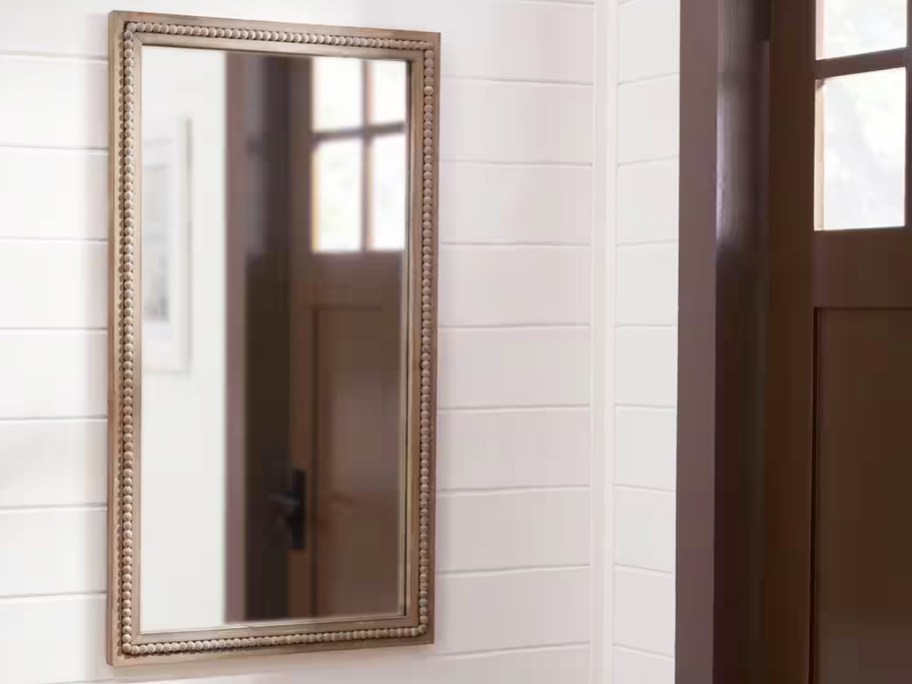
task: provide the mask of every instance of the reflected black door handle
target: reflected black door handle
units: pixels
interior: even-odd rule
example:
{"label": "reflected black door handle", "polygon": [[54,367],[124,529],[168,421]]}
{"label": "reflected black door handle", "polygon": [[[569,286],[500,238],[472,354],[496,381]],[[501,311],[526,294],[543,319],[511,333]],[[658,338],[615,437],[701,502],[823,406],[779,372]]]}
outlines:
{"label": "reflected black door handle", "polygon": [[306,550],[306,500],[307,492],[306,471],[294,468],[291,473],[291,486],[288,492],[270,495],[270,501],[278,508],[279,515],[290,535],[290,548],[294,550]]}

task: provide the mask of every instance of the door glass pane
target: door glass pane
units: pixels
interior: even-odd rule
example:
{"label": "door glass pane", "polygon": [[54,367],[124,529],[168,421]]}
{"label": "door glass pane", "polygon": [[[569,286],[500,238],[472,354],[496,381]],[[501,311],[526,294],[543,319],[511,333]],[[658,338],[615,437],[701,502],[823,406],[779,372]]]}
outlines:
{"label": "door glass pane", "polygon": [[371,84],[371,100],[370,115],[371,123],[391,123],[404,122],[406,117],[407,97],[407,87],[408,83],[406,62],[402,61],[382,60],[373,60],[369,62]]}
{"label": "door glass pane", "polygon": [[362,245],[361,214],[361,181],[362,143],[360,138],[321,143],[313,154],[313,250],[318,252],[359,250]]}
{"label": "door glass pane", "polygon": [[314,131],[322,131],[356,127],[362,124],[363,80],[363,60],[351,58],[317,57],[312,59],[313,71],[313,105]]}
{"label": "door glass pane", "polygon": [[819,227],[829,230],[842,229],[898,227],[904,225],[905,69],[893,69],[828,79],[822,86],[819,103],[823,109],[821,142],[823,221]]}
{"label": "door glass pane", "polygon": [[819,14],[820,57],[828,58],[884,50],[906,46],[906,22],[907,0],[817,0],[823,5]]}
{"label": "door glass pane", "polygon": [[374,140],[371,151],[371,187],[372,247],[376,249],[393,250],[400,250],[404,248],[406,235],[406,199],[408,195],[406,188],[407,149],[404,133],[379,137]]}

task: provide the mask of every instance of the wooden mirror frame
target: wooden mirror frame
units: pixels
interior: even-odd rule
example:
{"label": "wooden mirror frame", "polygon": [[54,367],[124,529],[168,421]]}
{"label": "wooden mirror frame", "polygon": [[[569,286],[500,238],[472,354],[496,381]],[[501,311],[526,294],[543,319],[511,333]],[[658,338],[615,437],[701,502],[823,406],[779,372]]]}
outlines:
{"label": "wooden mirror frame", "polygon": [[[116,666],[212,658],[238,655],[433,643],[434,529],[434,446],[436,403],[436,296],[438,125],[440,38],[437,33],[288,24],[113,11],[109,26],[110,128],[110,180],[109,423],[107,649],[109,663]],[[409,63],[411,92],[408,127],[410,144],[407,294],[408,343],[406,432],[405,609],[403,616],[359,620],[311,619],[219,627],[211,629],[143,634],[140,628],[140,455],[141,312],[141,146],[137,131],[141,130],[140,69],[143,45],[298,55],[318,55],[402,59]]]}

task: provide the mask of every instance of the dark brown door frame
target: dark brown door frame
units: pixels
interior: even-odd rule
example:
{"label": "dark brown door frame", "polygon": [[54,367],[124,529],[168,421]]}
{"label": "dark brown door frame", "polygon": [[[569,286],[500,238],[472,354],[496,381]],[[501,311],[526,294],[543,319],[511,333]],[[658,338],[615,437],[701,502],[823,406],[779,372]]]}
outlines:
{"label": "dark brown door frame", "polygon": [[763,565],[763,418],[767,252],[764,210],[767,0],[681,0],[680,236],[676,605],[676,684],[758,684],[763,681],[761,572]]}
{"label": "dark brown door frame", "polygon": [[768,378],[767,396],[779,398],[777,405],[770,405],[767,416],[767,452],[765,457],[766,553],[764,559],[764,633],[766,637],[766,664],[769,678],[787,684],[812,682],[810,668],[811,641],[812,509],[814,434],[813,360],[814,338],[813,291],[809,276],[813,262],[814,176],[815,95],[813,68],[816,3],[810,0],[795,1],[771,0],[771,101],[781,115],[770,118],[770,196],[789,200],[770,202],[769,231],[770,266],[768,360],[771,367],[779,370]]}

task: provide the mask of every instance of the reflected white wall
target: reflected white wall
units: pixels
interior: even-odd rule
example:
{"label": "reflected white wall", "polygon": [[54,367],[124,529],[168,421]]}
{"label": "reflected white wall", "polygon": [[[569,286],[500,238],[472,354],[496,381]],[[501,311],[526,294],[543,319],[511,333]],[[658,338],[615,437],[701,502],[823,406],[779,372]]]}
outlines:
{"label": "reflected white wall", "polygon": [[214,50],[143,49],[142,79],[144,130],[175,118],[189,120],[189,249],[187,291],[189,302],[189,355],[184,369],[161,371],[145,369],[142,386],[142,501],[141,557],[142,631],[202,627],[223,623],[225,610],[225,278],[225,55]]}

